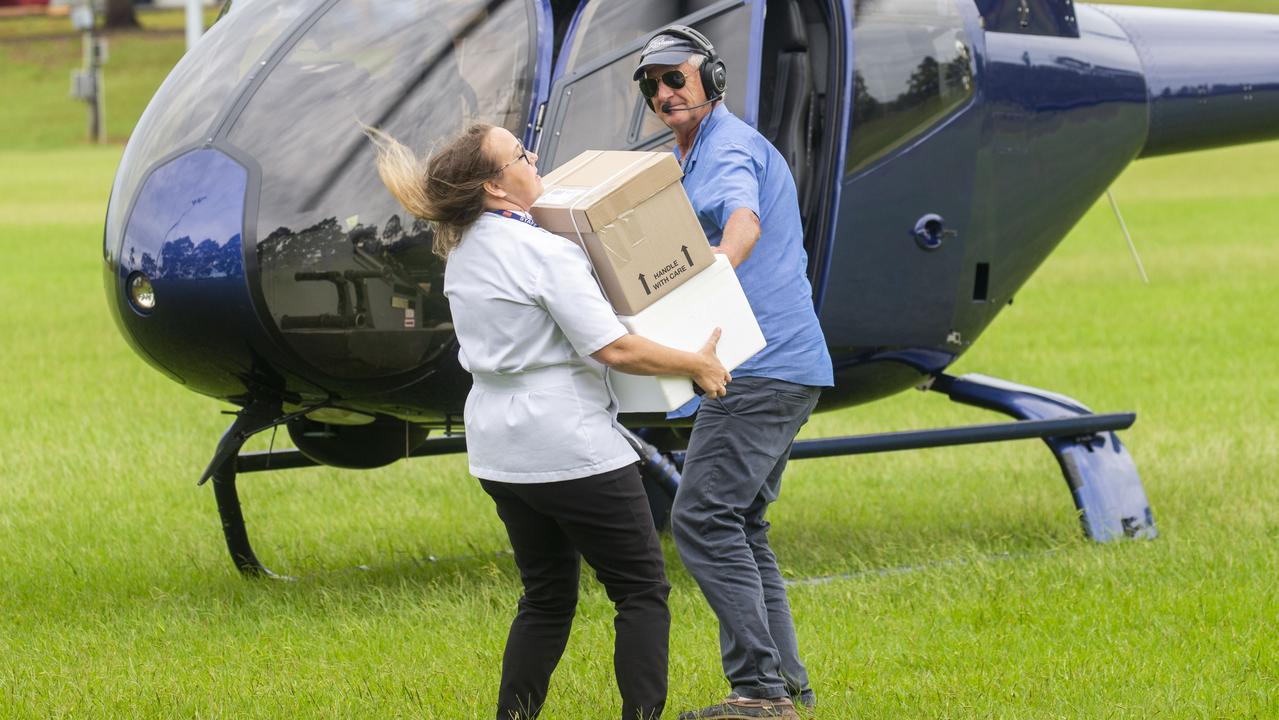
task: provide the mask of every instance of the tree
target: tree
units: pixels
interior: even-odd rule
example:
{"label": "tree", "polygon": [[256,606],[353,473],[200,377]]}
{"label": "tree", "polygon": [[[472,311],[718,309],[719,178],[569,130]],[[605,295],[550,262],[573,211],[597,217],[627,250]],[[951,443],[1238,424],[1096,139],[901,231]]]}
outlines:
{"label": "tree", "polygon": [[907,90],[899,97],[899,101],[908,99],[912,105],[937,97],[941,92],[940,79],[940,65],[936,59],[931,56],[926,56],[920,63],[909,78]]}
{"label": "tree", "polygon": [[104,27],[110,29],[136,28],[140,27],[133,6],[134,0],[105,0],[106,11]]}

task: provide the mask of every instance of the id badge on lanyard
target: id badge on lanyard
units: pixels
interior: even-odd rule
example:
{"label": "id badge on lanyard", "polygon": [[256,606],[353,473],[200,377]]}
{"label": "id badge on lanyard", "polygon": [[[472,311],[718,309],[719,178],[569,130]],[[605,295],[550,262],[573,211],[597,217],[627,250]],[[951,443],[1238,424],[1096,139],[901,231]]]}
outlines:
{"label": "id badge on lanyard", "polygon": [[487,210],[488,213],[504,218],[520,221],[532,227],[536,228],[540,227],[531,217],[507,210]]}

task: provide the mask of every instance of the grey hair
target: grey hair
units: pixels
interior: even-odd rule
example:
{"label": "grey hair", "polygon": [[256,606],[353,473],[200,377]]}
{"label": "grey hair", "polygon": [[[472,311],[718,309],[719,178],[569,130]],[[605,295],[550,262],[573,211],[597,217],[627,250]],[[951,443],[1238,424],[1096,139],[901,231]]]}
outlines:
{"label": "grey hair", "polygon": [[[706,55],[698,54],[692,54],[686,62],[695,70],[699,70],[704,64],[708,58]],[[726,96],[726,92],[721,92],[715,102],[722,102]],[[709,99],[711,93],[711,89],[703,86],[703,91]],[[703,76],[699,72],[699,79]]]}

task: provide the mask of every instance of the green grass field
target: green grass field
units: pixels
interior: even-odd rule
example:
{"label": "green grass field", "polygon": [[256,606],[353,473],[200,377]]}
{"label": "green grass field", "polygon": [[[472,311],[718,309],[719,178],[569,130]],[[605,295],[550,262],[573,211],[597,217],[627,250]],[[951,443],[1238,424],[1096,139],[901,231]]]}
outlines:
{"label": "green grass field", "polygon": [[[774,545],[788,575],[804,653],[821,699],[820,718],[1279,718],[1279,591],[1279,448],[1276,309],[1279,305],[1279,142],[1138,162],[1113,187],[1152,280],[1142,285],[1108,205],[1097,204],[954,371],[984,373],[1070,394],[1099,411],[1136,410],[1139,422],[1121,435],[1137,462],[1162,535],[1158,540],[1098,546],[1084,540],[1056,463],[1038,441],[793,463],[772,514]],[[185,391],[148,367],[127,348],[107,316],[101,278],[102,214],[120,147],[77,147],[80,110],[27,132],[7,101],[0,105],[0,204],[0,546],[0,718],[478,718],[491,716],[501,650],[519,586],[502,528],[461,457],[405,462],[378,471],[300,470],[248,476],[240,483],[250,531],[266,564],[299,578],[293,583],[245,582],[227,558],[210,489],[193,485],[226,423],[220,404]],[[612,717],[617,704],[611,668],[612,609],[599,586],[588,578],[569,650],[554,680],[548,720]],[[670,709],[696,706],[723,695],[714,619],[666,539],[673,617]],[[996,416],[912,391],[871,405],[815,417],[804,432],[809,437],[996,421]],[[5,43],[4,92],[24,88]]]}
{"label": "green grass field", "polygon": [[[1275,575],[1279,539],[1274,360],[1279,334],[1269,317],[1279,299],[1279,253],[1265,231],[1279,225],[1278,143],[1139,163],[1115,187],[1153,280],[1142,286],[1108,208],[1098,206],[1066,241],[959,367],[1064,391],[1102,410],[1136,409],[1141,419],[1124,436],[1141,470],[1163,537],[1102,547],[1081,540],[1066,489],[1048,452],[1035,442],[794,463],[773,516],[775,543],[789,576],[846,576],[791,591],[806,653],[823,700],[823,717],[1271,717],[1279,715]],[[518,586],[500,526],[460,458],[415,461],[372,472],[305,470],[253,476],[243,482],[251,529],[268,564],[302,578],[289,584],[243,582],[233,571],[223,548],[210,492],[193,485],[225,421],[215,404],[161,378],[127,350],[107,316],[100,291],[100,212],[118,149],[4,153],[0,213],[3,356],[0,558],[6,577],[0,596],[0,717],[482,717],[490,705],[503,636]],[[568,655],[556,677],[551,718],[589,718],[612,705],[609,604],[590,580]],[[722,692],[711,615],[667,544],[674,591],[672,706],[695,705]],[[995,420],[986,414],[913,392],[882,402],[813,419],[809,436]]]}
{"label": "green grass field", "polygon": [[[70,98],[70,74],[82,65],[82,40],[66,17],[32,16],[0,19],[0,148],[30,149],[59,147],[85,143],[88,136],[86,105]],[[155,90],[185,51],[184,14],[180,11],[138,11],[142,30],[107,33],[107,60],[104,66],[106,134],[111,142],[124,142]],[[212,23],[216,12],[206,11],[206,26]]]}

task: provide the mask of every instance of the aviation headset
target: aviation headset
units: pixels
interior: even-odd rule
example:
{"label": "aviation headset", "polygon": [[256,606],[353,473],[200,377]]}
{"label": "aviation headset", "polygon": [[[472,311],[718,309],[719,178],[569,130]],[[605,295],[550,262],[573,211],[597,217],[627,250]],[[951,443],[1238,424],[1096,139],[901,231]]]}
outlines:
{"label": "aviation headset", "polygon": [[[705,35],[690,27],[682,25],[670,25],[652,36],[668,35],[685,39],[695,46],[706,58],[699,69],[702,86],[708,96],[707,103],[721,100],[724,96],[727,84],[727,68],[725,63],[718,55],[713,45]],[[656,112],[652,99],[644,98],[651,111]]]}

